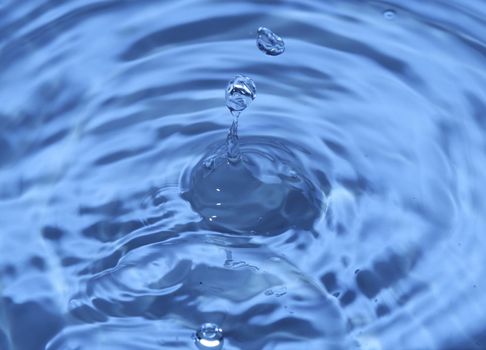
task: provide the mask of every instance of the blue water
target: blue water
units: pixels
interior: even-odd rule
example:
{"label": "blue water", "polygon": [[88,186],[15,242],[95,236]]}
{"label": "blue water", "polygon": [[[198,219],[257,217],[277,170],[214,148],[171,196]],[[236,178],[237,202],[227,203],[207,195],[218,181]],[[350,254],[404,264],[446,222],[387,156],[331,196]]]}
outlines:
{"label": "blue water", "polygon": [[[109,0],[2,0],[0,6],[0,350],[130,350],[197,349],[194,336],[205,322],[215,324],[223,333],[225,350],[390,350],[486,350],[486,98],[486,8],[484,0],[337,1]],[[256,81],[256,99],[238,116],[238,161],[207,161],[223,157],[233,117],[225,105],[225,86],[238,73]],[[269,28],[285,42],[285,51],[276,56],[263,53],[256,44],[259,27]]]}

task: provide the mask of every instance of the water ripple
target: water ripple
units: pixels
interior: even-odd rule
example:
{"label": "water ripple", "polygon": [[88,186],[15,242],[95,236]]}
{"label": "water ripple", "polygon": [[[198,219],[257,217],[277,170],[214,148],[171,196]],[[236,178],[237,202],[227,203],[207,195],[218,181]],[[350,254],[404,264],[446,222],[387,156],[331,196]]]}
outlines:
{"label": "water ripple", "polygon": [[[485,11],[481,0],[437,2],[369,1],[356,2],[291,0],[278,5],[256,1],[64,1],[37,0],[28,2],[4,1],[0,6],[0,152],[0,224],[3,234],[0,244],[0,348],[8,350],[121,349],[195,349],[193,334],[207,321],[224,329],[224,349],[408,349],[482,350],[486,347],[484,306],[486,263],[484,170],[486,137]],[[240,118],[238,134],[241,153],[254,178],[273,185],[283,178],[293,183],[292,192],[307,196],[314,205],[294,206],[291,217],[270,216],[265,225],[249,225],[246,219],[272,201],[270,196],[240,211],[245,195],[227,206],[234,209],[222,225],[211,225],[205,216],[205,197],[201,208],[186,200],[193,177],[205,159],[223,149],[231,117],[225,107],[224,90],[229,79],[239,73],[252,77],[258,87],[258,97]],[[256,31],[262,26],[273,29],[285,42],[285,53],[277,57],[264,56],[255,45]]]}

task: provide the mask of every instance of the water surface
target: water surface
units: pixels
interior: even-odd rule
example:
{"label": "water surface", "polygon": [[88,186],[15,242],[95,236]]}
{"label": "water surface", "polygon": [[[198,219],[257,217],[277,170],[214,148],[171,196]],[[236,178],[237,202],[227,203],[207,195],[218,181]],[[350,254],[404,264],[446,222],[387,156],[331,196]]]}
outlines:
{"label": "water surface", "polygon": [[[313,349],[406,350],[482,350],[486,348],[486,237],[485,167],[486,161],[486,12],[483,0],[417,1],[286,1],[278,2],[202,0],[160,1],[21,1],[5,0],[0,7],[0,350],[119,350],[196,349],[194,334],[203,323],[214,323],[223,329],[225,350]],[[228,81],[238,73],[255,80],[258,98],[239,116],[239,148],[262,192],[247,198],[238,174],[229,185],[231,197],[219,208],[208,207],[207,187],[197,187],[190,197],[193,175],[208,157],[224,147],[232,117],[225,105],[224,92]],[[266,55],[257,48],[257,29],[268,27],[285,41],[285,52],[277,56]],[[204,213],[215,209],[224,220],[212,223]],[[224,169],[217,180],[228,183]]]}

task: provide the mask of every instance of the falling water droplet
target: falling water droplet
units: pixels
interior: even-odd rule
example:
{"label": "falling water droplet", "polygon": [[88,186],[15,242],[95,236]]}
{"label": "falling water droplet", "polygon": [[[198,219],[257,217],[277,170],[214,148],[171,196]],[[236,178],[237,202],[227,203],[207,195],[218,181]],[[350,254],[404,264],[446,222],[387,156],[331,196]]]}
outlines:
{"label": "falling water droplet", "polygon": [[223,345],[223,332],[221,328],[213,323],[205,323],[200,326],[199,330],[195,333],[195,343],[198,349],[203,350],[211,349],[218,350],[222,349]]}
{"label": "falling water droplet", "polygon": [[240,112],[246,109],[249,105],[256,97],[256,88],[255,84],[253,80],[243,75],[238,74],[228,84],[226,90],[225,99],[226,97],[226,105],[233,115],[236,112]]}
{"label": "falling water droplet", "polygon": [[385,11],[384,11],[383,15],[385,19],[389,20],[393,20],[396,16],[396,11],[392,10],[393,9],[389,9]]}
{"label": "falling water droplet", "polygon": [[269,29],[264,27],[260,27],[257,32],[257,46],[260,50],[268,55],[275,56],[282,54],[285,50],[285,45],[283,39]]}

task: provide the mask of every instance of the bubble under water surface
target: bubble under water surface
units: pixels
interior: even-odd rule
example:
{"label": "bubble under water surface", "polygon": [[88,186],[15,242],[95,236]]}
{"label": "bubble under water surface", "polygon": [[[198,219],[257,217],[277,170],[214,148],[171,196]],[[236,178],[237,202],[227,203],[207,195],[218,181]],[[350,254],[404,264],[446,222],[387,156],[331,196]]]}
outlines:
{"label": "bubble under water surface", "polygon": [[[486,350],[486,215],[485,169],[486,159],[486,11],[483,0],[415,1],[195,1],[6,0],[0,3],[0,350],[197,350],[197,332],[203,324],[213,324],[224,332],[222,350]],[[277,57],[261,53],[254,40],[261,25],[277,33],[285,43],[285,52]],[[255,83],[238,77],[229,92],[229,106],[224,96],[228,81],[239,74]]]}

